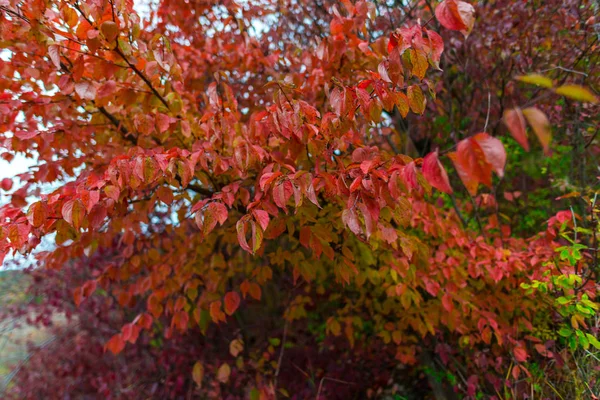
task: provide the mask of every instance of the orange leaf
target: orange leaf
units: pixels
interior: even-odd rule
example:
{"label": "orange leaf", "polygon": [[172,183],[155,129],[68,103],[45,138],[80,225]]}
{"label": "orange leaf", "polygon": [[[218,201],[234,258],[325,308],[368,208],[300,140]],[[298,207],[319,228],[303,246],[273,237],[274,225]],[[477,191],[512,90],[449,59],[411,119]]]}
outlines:
{"label": "orange leaf", "polygon": [[119,31],[118,27],[116,23],[112,21],[106,21],[101,24],[100,29],[102,33],[108,42],[111,42],[115,40],[118,35]]}
{"label": "orange leaf", "polygon": [[210,304],[209,312],[211,317],[214,322],[218,323],[221,321],[225,322],[223,321],[227,320],[225,315],[221,309],[221,301],[215,301]]}
{"label": "orange leaf", "polygon": [[232,315],[237,309],[239,307],[240,301],[240,297],[238,293],[234,291],[230,292],[228,292],[225,296],[224,300],[225,306],[225,311],[228,315]]}
{"label": "orange leaf", "polygon": [[121,334],[116,334],[106,343],[105,347],[105,351],[107,350],[111,351],[114,355],[116,355],[121,352],[124,348],[125,346],[125,342],[122,337]]}

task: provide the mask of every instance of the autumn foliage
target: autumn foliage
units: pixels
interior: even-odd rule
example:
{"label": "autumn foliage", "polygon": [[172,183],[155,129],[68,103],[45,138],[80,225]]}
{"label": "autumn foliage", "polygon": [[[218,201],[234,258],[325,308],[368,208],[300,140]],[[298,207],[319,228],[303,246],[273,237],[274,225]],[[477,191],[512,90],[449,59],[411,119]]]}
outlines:
{"label": "autumn foliage", "polygon": [[401,2],[189,1],[161,0],[138,15],[131,0],[49,1],[0,1],[1,63],[0,136],[3,158],[9,162],[18,154],[36,160],[29,172],[1,184],[10,201],[0,207],[0,257],[8,260],[20,253],[34,258],[32,298],[47,300],[10,311],[38,323],[50,323],[49,314],[67,312],[70,323],[57,329],[58,345],[33,354],[29,366],[15,376],[13,392],[17,398],[40,398],[47,390],[59,396],[122,398],[374,398],[389,395],[444,398],[521,398],[535,391],[536,371],[570,364],[570,354],[600,347],[597,324],[598,256],[597,139],[598,29],[592,1],[517,1],[467,2],[459,0]]}

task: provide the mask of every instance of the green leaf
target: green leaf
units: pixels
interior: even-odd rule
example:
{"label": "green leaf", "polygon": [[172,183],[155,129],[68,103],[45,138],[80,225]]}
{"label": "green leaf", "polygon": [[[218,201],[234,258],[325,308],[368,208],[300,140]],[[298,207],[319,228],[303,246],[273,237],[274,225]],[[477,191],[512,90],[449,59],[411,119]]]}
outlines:
{"label": "green leaf", "polygon": [[563,305],[568,304],[570,300],[565,297],[561,296],[562,297],[557,298],[557,302],[561,305]]}
{"label": "green leaf", "polygon": [[589,342],[585,335],[582,331],[578,330],[576,332],[579,342],[582,346],[585,349],[589,348]]}
{"label": "green leaf", "polygon": [[592,92],[585,88],[581,86],[577,85],[564,85],[559,87],[555,91],[556,93],[575,100],[585,102],[598,103],[598,99]]}
{"label": "green leaf", "polygon": [[553,88],[553,83],[551,79],[539,74],[530,74],[526,75],[521,75],[516,77],[516,79],[522,82],[532,84],[543,87],[549,88]]}
{"label": "green leaf", "polygon": [[586,315],[592,315],[594,314],[592,310],[589,310],[589,309],[585,307],[580,304],[577,304],[576,306],[577,310]]}
{"label": "green leaf", "polygon": [[572,330],[567,327],[562,327],[558,332],[559,335],[563,337],[567,337],[567,338],[571,336],[573,332],[572,331]]}
{"label": "green leaf", "polygon": [[586,337],[590,344],[597,349],[599,349],[600,351],[600,341],[594,336],[588,333],[586,333]]}

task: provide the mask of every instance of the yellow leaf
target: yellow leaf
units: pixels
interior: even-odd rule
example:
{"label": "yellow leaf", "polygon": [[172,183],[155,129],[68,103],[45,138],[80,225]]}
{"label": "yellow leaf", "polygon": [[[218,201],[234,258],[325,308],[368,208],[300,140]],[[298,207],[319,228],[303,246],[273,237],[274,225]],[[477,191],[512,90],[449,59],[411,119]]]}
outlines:
{"label": "yellow leaf", "polygon": [[549,88],[553,88],[553,83],[551,79],[539,74],[530,74],[526,75],[521,75],[516,77],[516,79],[522,82],[532,84],[543,87]]}
{"label": "yellow leaf", "polygon": [[585,88],[581,86],[577,85],[564,85],[559,87],[555,91],[556,93],[572,99],[584,102],[598,103],[598,99],[592,92]]}
{"label": "yellow leaf", "polygon": [[424,78],[428,67],[428,63],[426,54],[421,50],[416,50],[410,49],[410,55],[412,67],[412,73],[416,76],[421,80]]}
{"label": "yellow leaf", "polygon": [[328,325],[329,331],[335,336],[339,336],[341,333],[341,326],[339,322],[335,319],[332,318],[329,322]]}
{"label": "yellow leaf", "polygon": [[416,114],[423,114],[426,104],[426,100],[422,92],[421,88],[417,85],[412,85],[407,88],[407,94],[409,102],[410,109]]}
{"label": "yellow leaf", "polygon": [[244,347],[243,341],[242,341],[238,339],[234,339],[230,344],[229,348],[230,352],[230,354],[234,357],[236,357],[243,351]]}
{"label": "yellow leaf", "polygon": [[192,376],[195,383],[200,387],[201,387],[203,378],[204,376],[204,367],[200,361],[197,361],[194,365],[192,373]]}

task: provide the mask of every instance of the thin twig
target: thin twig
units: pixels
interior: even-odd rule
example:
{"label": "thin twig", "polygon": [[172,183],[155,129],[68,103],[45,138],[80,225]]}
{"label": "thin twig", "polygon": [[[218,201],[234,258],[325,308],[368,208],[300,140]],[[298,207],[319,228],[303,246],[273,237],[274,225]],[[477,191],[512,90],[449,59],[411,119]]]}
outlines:
{"label": "thin twig", "polygon": [[278,358],[277,367],[275,373],[274,384],[274,388],[276,391],[277,385],[278,375],[279,375],[283,357],[284,353],[286,340],[287,338],[287,334],[289,321],[286,319],[285,321],[282,339],[281,344],[280,353]]}
{"label": "thin twig", "polygon": [[489,121],[491,106],[491,93],[488,88],[488,103],[486,119],[483,132],[487,132],[487,129]]}
{"label": "thin twig", "polygon": [[541,72],[546,72],[558,69],[567,72],[569,72],[582,75],[587,77],[588,75],[588,74],[583,72],[570,69],[560,66],[555,66],[555,67],[547,69],[540,71]]}
{"label": "thin twig", "polygon": [[347,384],[351,385],[355,384],[353,382],[349,382],[333,378],[325,377],[323,377],[320,382],[319,385],[316,397],[316,400],[318,400],[320,396],[320,392],[321,392],[324,381],[327,380],[339,383]]}

